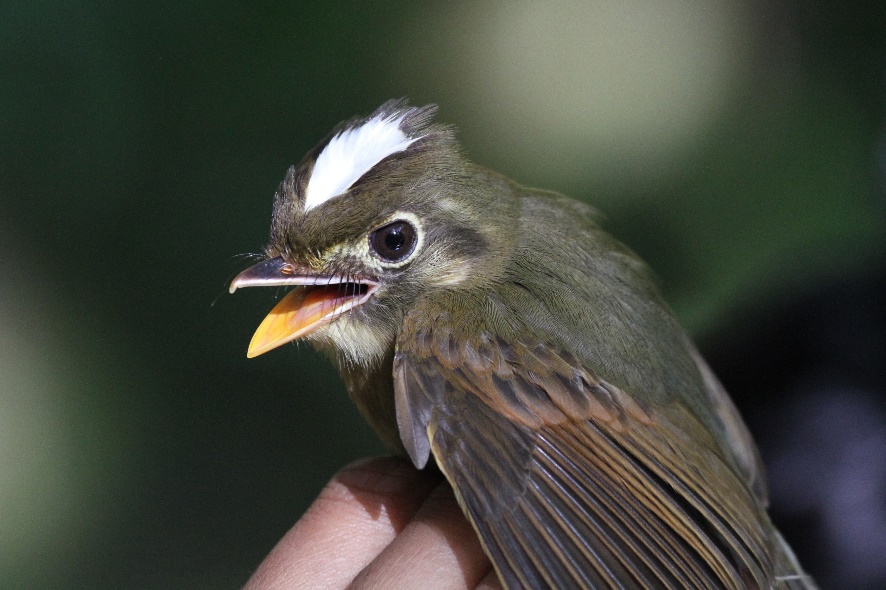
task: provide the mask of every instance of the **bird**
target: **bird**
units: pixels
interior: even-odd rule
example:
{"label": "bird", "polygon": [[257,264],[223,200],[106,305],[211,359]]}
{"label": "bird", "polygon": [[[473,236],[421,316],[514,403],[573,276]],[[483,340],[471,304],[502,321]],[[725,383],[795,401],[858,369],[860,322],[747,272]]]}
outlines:
{"label": "bird", "polygon": [[660,294],[648,265],[600,227],[591,206],[550,191],[528,188],[467,159],[452,127],[435,122],[436,104],[416,108],[403,99],[386,102],[368,116],[343,121],[286,173],[274,196],[270,236],[262,260],[235,276],[229,290],[259,286],[292,287],[255,330],[246,355],[251,358],[294,340],[306,341],[336,364],[352,400],[382,440],[420,469],[436,465],[445,477],[505,588],[655,588],[816,589],[768,515],[764,470],[754,440],[730,398]]}

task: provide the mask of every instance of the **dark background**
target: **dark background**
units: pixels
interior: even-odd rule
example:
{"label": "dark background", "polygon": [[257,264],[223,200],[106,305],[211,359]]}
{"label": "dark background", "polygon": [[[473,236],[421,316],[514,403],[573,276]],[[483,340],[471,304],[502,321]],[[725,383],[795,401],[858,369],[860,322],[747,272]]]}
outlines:
{"label": "dark background", "polygon": [[3,2],[0,6],[0,586],[46,588],[231,588],[240,586],[337,467],[364,455],[384,452],[346,398],[337,374],[306,346],[290,346],[247,361],[245,345],[277,294],[249,291],[228,297],[225,283],[264,245],[273,191],[284,173],[339,120],[371,111],[386,99],[407,96],[413,104],[440,103],[439,120],[456,124],[469,156],[524,183],[557,190],[588,201],[606,213],[605,225],[647,259],[657,271],[664,291],[748,417],[770,469],[774,516],[808,568],[826,588],[886,588],[886,352],[884,214],[886,50],[882,2],[671,2],[655,6],[637,1],[606,4],[488,3],[456,2],[434,8],[407,2],[269,3],[223,2]]}

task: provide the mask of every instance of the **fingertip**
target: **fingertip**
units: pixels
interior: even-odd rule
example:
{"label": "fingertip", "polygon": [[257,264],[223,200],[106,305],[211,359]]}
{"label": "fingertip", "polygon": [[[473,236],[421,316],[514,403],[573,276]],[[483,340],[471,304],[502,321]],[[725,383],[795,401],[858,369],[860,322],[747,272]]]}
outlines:
{"label": "fingertip", "polygon": [[313,588],[321,579],[327,587],[344,587],[391,542],[408,523],[439,480],[439,475],[417,471],[407,460],[394,457],[379,457],[355,462],[340,470],[326,485],[312,505],[295,526],[287,533],[257,570],[247,586],[251,589],[285,588]]}
{"label": "fingertip", "polygon": [[447,482],[441,481],[426,498],[407,526],[354,581],[354,586],[361,588],[408,588],[419,587],[431,589],[444,588],[474,588],[484,577],[492,567],[483,551],[478,537],[459,507],[453,491]]}
{"label": "fingertip", "polygon": [[337,482],[356,492],[383,495],[396,494],[402,491],[404,487],[422,479],[426,475],[416,470],[406,459],[390,456],[388,457],[376,457],[360,459],[342,468],[333,476],[332,481]]}
{"label": "fingertip", "polygon": [[439,475],[415,469],[409,461],[399,457],[376,457],[357,461],[341,469],[321,493],[320,499],[330,500],[334,503],[356,504],[372,518],[377,519],[383,514],[387,516],[395,530],[399,531],[413,515],[422,501],[428,496],[441,479]]}

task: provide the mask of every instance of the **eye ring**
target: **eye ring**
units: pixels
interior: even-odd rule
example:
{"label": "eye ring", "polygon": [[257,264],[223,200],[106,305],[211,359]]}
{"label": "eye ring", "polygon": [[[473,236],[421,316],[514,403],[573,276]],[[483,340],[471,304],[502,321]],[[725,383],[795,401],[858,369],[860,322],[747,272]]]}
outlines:
{"label": "eye ring", "polygon": [[418,241],[418,231],[412,223],[403,219],[397,219],[378,228],[369,235],[369,246],[374,255],[384,262],[390,264],[396,264],[405,262],[415,252]]}

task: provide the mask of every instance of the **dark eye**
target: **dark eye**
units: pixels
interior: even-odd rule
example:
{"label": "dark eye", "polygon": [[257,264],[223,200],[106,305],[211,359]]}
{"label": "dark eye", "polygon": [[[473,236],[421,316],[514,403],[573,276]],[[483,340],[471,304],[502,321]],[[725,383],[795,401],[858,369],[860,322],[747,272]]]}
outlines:
{"label": "dark eye", "polygon": [[414,250],[416,243],[416,232],[414,227],[406,221],[394,221],[374,231],[370,236],[370,245],[377,255],[386,262],[400,262],[406,259]]}

